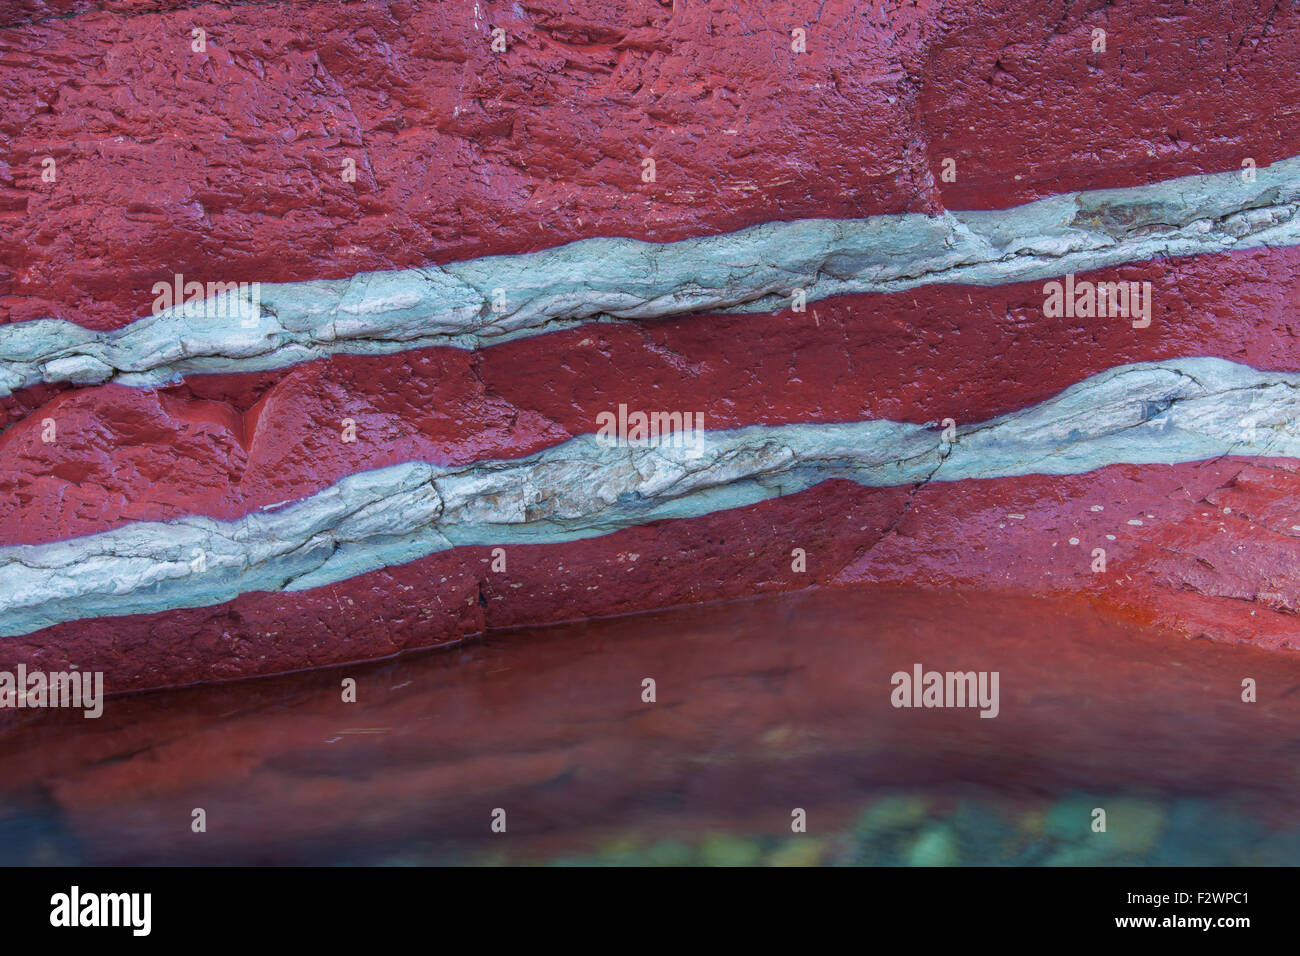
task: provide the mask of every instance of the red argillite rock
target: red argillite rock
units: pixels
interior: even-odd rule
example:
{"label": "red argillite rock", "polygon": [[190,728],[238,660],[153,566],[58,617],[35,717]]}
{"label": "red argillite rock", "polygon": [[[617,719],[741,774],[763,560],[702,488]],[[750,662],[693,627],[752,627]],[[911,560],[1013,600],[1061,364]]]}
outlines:
{"label": "red argillite rock", "polygon": [[[182,385],[156,390],[107,385],[64,392],[0,435],[0,545],[39,542],[93,533],[135,521],[168,520],[196,513],[224,519],[319,492],[351,473],[417,459],[446,465],[522,457],[593,430],[598,414],[619,405],[700,411],[708,428],[885,420],[973,423],[1033,406],[1087,377],[1129,363],[1203,355],[1226,355],[1259,369],[1295,369],[1291,307],[1300,270],[1300,249],[1284,248],[1138,264],[1105,271],[1097,277],[1151,281],[1163,308],[1159,335],[1137,336],[1122,320],[1076,319],[1044,326],[1040,283],[987,288],[937,285],[899,293],[831,299],[802,314],[696,315],[640,325],[592,324],[470,352],[454,348],[418,349],[387,357],[338,356],[275,373],[195,376]],[[359,442],[339,442],[339,423],[349,417],[357,423]],[[64,441],[42,442],[42,421],[56,419]]]}
{"label": "red argillite rock", "polygon": [[[1080,596],[1174,631],[1278,649],[1296,645],[1295,460],[1297,197],[1300,13],[1239,2],[1215,6],[965,2],[884,3],[434,2],[211,5],[29,0],[0,15],[0,410],[0,665],[105,670],[111,691],[265,674],[375,657],[510,627],[817,586],[924,585]],[[676,244],[645,254],[645,274],[667,276],[647,300],[602,287],[609,246],[576,268],[541,255],[520,266],[530,281],[555,283],[562,306],[483,339],[497,297],[541,301],[536,289],[493,289],[480,257],[533,252],[603,236]],[[229,324],[157,325],[154,283],[290,283],[264,312],[288,339],[321,314],[325,347],[296,361],[258,363],[275,346]],[[702,421],[694,447],[604,447],[592,436],[618,410]],[[1125,309],[1047,310],[1045,281],[1125,291]],[[733,231],[806,219],[835,220],[836,235],[794,230],[773,250]],[[226,344],[220,360],[153,382],[144,373],[203,353],[210,339]],[[484,305],[457,316],[420,295],[453,286]],[[326,307],[305,306],[328,279],[352,279]],[[694,308],[708,282],[727,286],[724,308]],[[1128,289],[1146,289],[1147,322],[1128,310]],[[378,322],[407,309],[417,331]],[[779,278],[750,279],[756,261]]]}
{"label": "red argillite rock", "polygon": [[[48,4],[12,17],[0,40],[6,108],[0,112],[1,308],[10,321],[55,316],[96,328],[115,328],[149,311],[152,283],[173,276],[264,282],[319,278],[546,247],[585,236],[617,235],[663,241],[783,219],[1006,206],[1075,189],[1141,184],[1193,173],[1240,168],[1247,157],[1260,167],[1300,152],[1300,89],[1290,65],[1300,58],[1300,13],[1286,5],[1265,16],[1248,0],[1196,8],[1180,2],[1127,5],[1011,2],[828,3],[497,2],[247,4],[170,9],[176,4]],[[806,30],[806,54],[791,51],[794,29]],[[505,30],[506,53],[492,52],[492,29]],[[656,159],[656,182],[641,181],[646,157]],[[57,181],[41,180],[46,157],[56,159]],[[1105,53],[1093,53],[1095,30],[1106,31]],[[955,160],[955,182],[943,179],[943,160]],[[204,51],[194,51],[194,29],[205,30]],[[342,178],[346,160],[355,161],[355,182]]]}

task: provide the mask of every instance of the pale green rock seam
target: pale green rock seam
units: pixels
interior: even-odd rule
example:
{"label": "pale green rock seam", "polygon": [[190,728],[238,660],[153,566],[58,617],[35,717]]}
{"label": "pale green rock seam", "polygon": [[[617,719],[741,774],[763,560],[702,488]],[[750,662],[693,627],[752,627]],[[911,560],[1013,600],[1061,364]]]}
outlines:
{"label": "pale green rock seam", "polygon": [[1031,474],[1078,474],[1112,464],[1171,464],[1237,455],[1300,457],[1300,373],[1262,372],[1221,359],[1199,358],[1124,366],[1093,376],[1040,405],[958,430],[952,444],[934,427],[889,421],[752,427],[704,432],[693,447],[617,447],[585,435],[525,458],[448,467],[412,462],[351,475],[325,490],[277,510],[257,512],[229,522],[194,516],[163,522],[144,522],[64,541],[0,548],[0,635],[14,636],[70,620],[214,605],[251,591],[306,590],[459,546],[574,541],[665,518],[695,517],[803,490],[833,477],[878,487]]}
{"label": "pale green rock seam", "polygon": [[[63,320],[45,319],[0,326],[0,395],[39,383],[158,385],[194,374],[276,369],[335,353],[377,355],[436,345],[472,349],[596,320],[650,319],[700,311],[758,312],[789,308],[792,289],[803,288],[808,301],[852,293],[899,291],[938,282],[986,286],[1048,278],[1152,258],[1300,244],[1300,156],[1260,169],[1249,183],[1237,172],[1185,177],[1141,187],[1068,193],[1007,210],[874,216],[866,219],[771,222],[728,234],[657,244],[622,238],[593,238],[530,254],[486,257],[447,265],[362,274],[346,279],[260,285],[260,312],[244,328],[238,316],[225,317],[231,302],[252,303],[247,291],[163,310],[112,333],[94,332]],[[493,311],[498,288],[504,297],[504,310]]]}

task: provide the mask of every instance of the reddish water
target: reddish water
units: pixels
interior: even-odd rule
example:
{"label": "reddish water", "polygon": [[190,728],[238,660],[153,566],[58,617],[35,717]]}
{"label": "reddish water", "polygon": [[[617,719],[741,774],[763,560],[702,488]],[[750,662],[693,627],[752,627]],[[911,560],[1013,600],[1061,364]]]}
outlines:
{"label": "reddish water", "polygon": [[[1145,829],[1115,852],[1129,862],[1226,862],[1286,862],[1300,819],[1300,655],[1180,639],[1109,619],[1081,603],[917,591],[822,591],[509,633],[466,647],[370,665],[110,700],[99,721],[68,712],[6,712],[0,742],[0,862],[414,862],[569,859],[739,861],[772,858],[822,862],[877,862],[925,858],[912,839],[943,829],[926,847],[953,847],[959,862],[1069,862],[1078,807],[1119,806]],[[982,720],[975,709],[894,709],[889,676],[918,662],[928,670],[999,671],[1000,715]],[[791,844],[791,809],[808,811],[808,844]],[[357,679],[358,703],[341,702],[342,678]],[[1258,681],[1259,702],[1241,702],[1242,678]],[[494,808],[506,809],[507,833],[489,831]],[[206,810],[207,832],[190,832],[193,808]],[[882,823],[896,845],[871,831],[890,812],[907,820]],[[657,703],[642,702],[642,680],[656,681]]]}

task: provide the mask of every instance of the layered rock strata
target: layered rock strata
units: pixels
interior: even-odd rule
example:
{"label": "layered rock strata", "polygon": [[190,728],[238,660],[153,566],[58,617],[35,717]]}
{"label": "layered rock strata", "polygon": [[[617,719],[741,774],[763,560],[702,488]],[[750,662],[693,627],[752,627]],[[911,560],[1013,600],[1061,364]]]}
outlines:
{"label": "layered rock strata", "polygon": [[298,669],[459,640],[485,630],[807,587],[897,583],[1071,593],[1183,633],[1286,649],[1297,641],[1294,495],[1300,444],[1294,279],[1300,254],[1300,144],[1292,130],[1300,86],[1283,66],[1300,45],[1300,21],[1289,7],[1264,15],[1245,4],[1152,17],[1106,7],[967,2],[888,7],[630,3],[578,8],[542,3],[240,5],[29,3],[0,23],[0,65],[10,100],[0,123],[0,408],[0,666],[95,667],[116,691]]}

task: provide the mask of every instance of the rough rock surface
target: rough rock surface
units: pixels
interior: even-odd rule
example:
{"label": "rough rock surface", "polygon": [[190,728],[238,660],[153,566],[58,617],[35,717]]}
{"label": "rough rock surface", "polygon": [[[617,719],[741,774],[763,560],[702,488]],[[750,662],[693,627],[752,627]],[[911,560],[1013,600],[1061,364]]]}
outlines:
{"label": "rough rock surface", "polygon": [[1291,424],[1300,418],[1300,373],[1263,373],[1215,358],[1119,367],[1081,383],[1049,401],[990,421],[941,432],[890,420],[685,432],[656,443],[586,435],[522,459],[437,468],[419,460],[350,475],[318,493],[226,522],[191,515],[164,523],[135,523],[75,539],[0,549],[0,590],[6,594],[0,635],[12,636],[64,621],[218,603],[251,590],[310,590],[457,546],[557,543],[599,535],[667,518],[693,518],[796,492],[840,476],[871,487],[971,481],[1028,474],[1075,475],[1115,464],[1172,465],[1231,455],[1300,457],[1300,439]]}
{"label": "rough rock surface", "polygon": [[[1071,4],[973,0],[904,4],[567,3],[562,0],[204,5],[28,0],[0,13],[0,392],[0,572],[19,581],[0,602],[0,661],[103,668],[115,690],[296,669],[457,640],[485,629],[803,587],[907,582],[1084,594],[1141,619],[1190,633],[1282,649],[1297,640],[1293,525],[1296,259],[1300,14],[1292,5]],[[773,430],[694,471],[689,490],[623,459],[585,455],[596,416],[619,406],[703,415],[711,440],[754,425]],[[155,281],[264,282],[262,326],[245,331],[180,311],[150,317]],[[1043,283],[1065,276],[1152,284],[1153,318],[1045,315]],[[276,537],[309,504],[401,474],[411,487]],[[1164,369],[1116,402],[1090,387],[1149,361]],[[215,521],[243,523],[231,553],[184,536]],[[480,533],[556,521],[567,533],[542,540]],[[444,468],[460,474],[459,510],[447,508]],[[509,572],[489,571],[496,542],[509,544]],[[789,307],[798,284],[808,287],[807,312]],[[794,28],[807,30],[807,53],[791,51]],[[857,442],[827,453],[832,432]],[[134,534],[131,557],[110,543]]]}
{"label": "rough rock surface", "polygon": [[[618,406],[700,412],[708,428],[870,420],[971,424],[1045,401],[1069,386],[1120,364],[1219,354],[1260,369],[1300,368],[1293,309],[1300,269],[1300,249],[1293,247],[1135,264],[1090,275],[1098,281],[1151,281],[1158,310],[1151,329],[1134,330],[1125,318],[1043,322],[1041,284],[1023,283],[988,288],[934,285],[901,293],[831,299],[803,314],[695,315],[643,324],[590,325],[480,350],[421,349],[390,357],[339,356],[264,375],[198,375],[163,391],[105,386],[68,391],[0,436],[0,544],[33,543],[100,531],[132,520],[164,520],[197,513],[227,520],[321,490],[351,473],[419,459],[439,466],[520,457],[592,431],[598,414]],[[357,422],[357,443],[339,441],[341,421]],[[40,440],[47,417],[57,422],[59,442]]]}
{"label": "rough rock surface", "polygon": [[[0,112],[1,306],[11,321],[55,316],[95,328],[118,327],[148,311],[151,284],[178,271],[206,282],[316,279],[546,247],[577,238],[618,235],[659,241],[725,231],[772,220],[1001,207],[1078,189],[1136,185],[1197,173],[1238,169],[1247,157],[1261,167],[1300,152],[1300,87],[1290,66],[1300,58],[1300,11],[1285,3],[1264,12],[1254,0],[1198,5],[1170,0],[1140,6],[1017,0],[928,0],[914,4],[671,2],[665,0],[372,2],[340,4],[52,3],[13,11],[0,35],[0,68],[7,108]],[[58,162],[57,182],[41,182],[42,158]],[[492,28],[507,31],[507,53],[491,51]],[[807,53],[790,50],[794,28],[807,29]],[[642,159],[656,158],[656,182],[642,183]],[[1106,30],[1106,53],[1092,52],[1094,29]],[[956,182],[942,181],[944,158],[957,161]],[[194,28],[206,30],[206,51],[192,50]],[[356,160],[356,182],[341,177],[344,159]]]}
{"label": "rough rock surface", "polygon": [[[529,255],[495,256],[431,267],[358,275],[345,280],[274,284],[230,289],[196,287],[190,300],[179,277],[161,287],[170,305],[116,332],[96,333],[64,320],[39,320],[0,327],[0,391],[66,382],[158,385],[195,373],[256,371],[279,368],[331,354],[388,354],[434,344],[470,348],[561,329],[588,319],[649,319],[707,309],[750,312],[790,307],[797,311],[830,296],[907,290],[933,283],[991,285],[1084,272],[1158,256],[1191,255],[1300,244],[1300,159],[1287,159],[1243,182],[1238,172],[1180,178],[1140,188],[1071,193],[1004,211],[777,222],[722,235],[657,244],[625,239],[592,239]],[[1113,294],[1136,328],[1150,327],[1151,300],[1142,308],[1117,290]]]}

